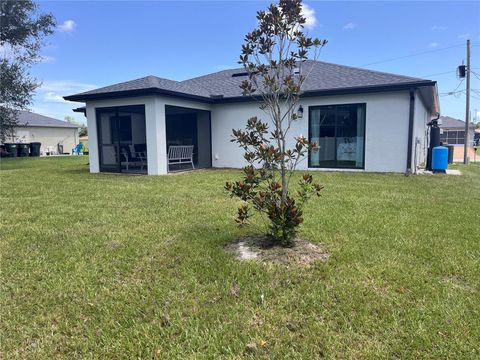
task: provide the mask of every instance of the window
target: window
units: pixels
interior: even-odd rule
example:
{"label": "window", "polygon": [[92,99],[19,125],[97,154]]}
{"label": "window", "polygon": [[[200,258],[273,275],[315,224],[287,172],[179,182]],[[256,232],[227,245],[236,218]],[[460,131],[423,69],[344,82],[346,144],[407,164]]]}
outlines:
{"label": "window", "polygon": [[309,135],[310,141],[317,143],[319,149],[309,152],[309,167],[332,168],[364,168],[365,129],[366,109],[366,104],[347,104],[343,105],[334,105],[311,107],[309,109]]}
{"label": "window", "polygon": [[448,131],[447,136],[447,143],[452,144],[456,144],[457,142],[457,131]]}
{"label": "window", "polygon": [[440,141],[446,144],[454,145],[455,144],[464,144],[465,139],[465,135],[464,131],[450,130],[444,130],[442,135],[441,133],[440,137]]}
{"label": "window", "polygon": [[456,144],[464,144],[465,142],[465,132],[463,131],[457,131],[457,140]]}
{"label": "window", "polygon": [[447,143],[447,131],[442,131],[444,132],[440,134],[440,142],[445,143]]}

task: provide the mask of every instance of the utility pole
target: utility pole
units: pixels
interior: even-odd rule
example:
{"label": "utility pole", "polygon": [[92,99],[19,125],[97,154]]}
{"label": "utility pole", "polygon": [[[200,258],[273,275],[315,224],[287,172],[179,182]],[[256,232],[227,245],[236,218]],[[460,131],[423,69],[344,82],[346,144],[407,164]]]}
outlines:
{"label": "utility pole", "polygon": [[468,165],[468,154],[469,136],[468,138],[469,130],[470,104],[470,74],[471,70],[470,65],[470,41],[471,40],[467,39],[466,48],[467,46],[466,71],[466,100],[465,131],[464,142],[465,140],[464,149],[464,159],[463,163]]}

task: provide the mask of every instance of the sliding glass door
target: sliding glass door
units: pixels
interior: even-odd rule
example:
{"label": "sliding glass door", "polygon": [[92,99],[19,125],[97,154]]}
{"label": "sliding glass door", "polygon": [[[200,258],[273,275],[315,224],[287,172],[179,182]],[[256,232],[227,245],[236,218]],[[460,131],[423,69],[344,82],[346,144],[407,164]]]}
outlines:
{"label": "sliding glass door", "polygon": [[346,104],[344,105],[334,105],[311,107],[309,109],[309,140],[318,144],[318,149],[314,150],[309,153],[309,167],[328,168],[343,168],[364,169],[365,132],[366,104]]}

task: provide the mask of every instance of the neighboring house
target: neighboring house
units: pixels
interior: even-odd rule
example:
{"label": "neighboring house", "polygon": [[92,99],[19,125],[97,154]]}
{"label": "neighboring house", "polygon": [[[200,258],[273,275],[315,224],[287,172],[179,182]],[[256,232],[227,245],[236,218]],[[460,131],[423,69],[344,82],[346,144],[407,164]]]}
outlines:
{"label": "neighboring house", "polygon": [[[254,116],[269,120],[252,97],[243,97],[240,85],[247,75],[244,69],[231,69],[183,81],[176,81],[150,76],[64,97],[70,101],[86,102],[86,107],[75,110],[85,112],[88,120],[90,165],[90,172],[111,171],[120,172],[133,170],[124,161],[127,157],[138,159],[134,153],[141,150],[146,153],[145,164],[137,163],[138,173],[148,169],[148,174],[156,175],[168,173],[167,160],[168,148],[173,145],[194,145],[194,162],[197,167],[242,167],[245,163],[242,149],[230,141],[233,128],[245,128],[247,119]],[[307,160],[299,164],[299,169],[332,169],[377,172],[415,172],[417,165],[424,162],[427,149],[426,124],[440,112],[436,82],[427,80],[316,61],[306,61],[301,69],[308,76],[298,110],[303,113],[303,118],[295,122],[291,129],[290,147],[294,145],[294,137],[303,134],[320,145],[320,149],[309,154]]]}
{"label": "neighboring house", "polygon": [[[447,116],[442,116],[438,119],[441,120],[441,125],[439,125],[441,132],[440,139],[444,144],[455,145],[461,145],[465,144],[465,123],[463,120],[457,119]],[[473,141],[475,126],[471,124],[469,132],[469,142],[472,143]]]}
{"label": "neighboring house", "polygon": [[[465,123],[463,120],[457,119],[447,116],[442,116],[438,119],[441,120],[441,125],[439,125],[440,129],[441,129],[440,140],[444,145],[454,145],[454,161],[457,162],[463,161],[465,138]],[[470,148],[473,146],[475,130],[475,126],[471,123],[468,136]],[[472,160],[474,156],[474,152],[473,148],[468,150],[468,155]]]}
{"label": "neighboring house", "polygon": [[77,144],[78,138],[78,126],[70,123],[27,111],[19,111],[17,122],[18,126],[14,128],[14,135],[5,142],[15,142],[22,143],[41,142],[41,153],[49,152],[57,154],[60,146],[60,150],[63,146],[63,153],[70,154],[73,147]]}

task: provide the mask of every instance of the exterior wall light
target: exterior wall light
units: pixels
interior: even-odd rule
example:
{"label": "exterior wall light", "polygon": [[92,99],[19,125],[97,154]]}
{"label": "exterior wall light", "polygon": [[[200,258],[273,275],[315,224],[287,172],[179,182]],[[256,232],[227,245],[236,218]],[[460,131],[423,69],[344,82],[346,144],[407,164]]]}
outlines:
{"label": "exterior wall light", "polygon": [[297,112],[297,118],[302,119],[303,117],[304,110],[302,105],[300,105]]}

